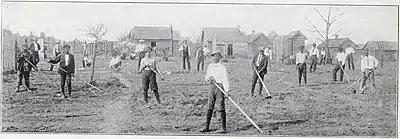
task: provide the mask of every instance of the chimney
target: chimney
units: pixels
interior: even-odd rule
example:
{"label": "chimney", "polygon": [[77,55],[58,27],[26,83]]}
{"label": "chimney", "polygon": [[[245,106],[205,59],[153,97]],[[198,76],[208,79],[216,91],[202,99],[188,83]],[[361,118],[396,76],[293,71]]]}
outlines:
{"label": "chimney", "polygon": [[255,34],[255,30],[253,28],[252,33],[253,34]]}
{"label": "chimney", "polygon": [[339,35],[337,34],[335,34],[335,39],[339,39]]}

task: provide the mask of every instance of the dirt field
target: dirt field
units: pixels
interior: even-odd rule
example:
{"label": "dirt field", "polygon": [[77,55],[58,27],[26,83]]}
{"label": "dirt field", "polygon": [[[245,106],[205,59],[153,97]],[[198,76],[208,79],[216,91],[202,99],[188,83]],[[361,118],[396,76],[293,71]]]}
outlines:
{"label": "dirt field", "polygon": [[[25,91],[16,93],[12,91],[16,88],[17,75],[11,75],[3,76],[2,111],[2,132],[51,132],[74,133],[92,133],[156,135],[198,135],[198,130],[204,127],[208,85],[204,80],[204,72],[195,71],[195,61],[192,59],[192,73],[177,73],[180,68],[179,58],[174,58],[170,61],[159,63],[161,71],[171,71],[171,75],[165,75],[166,81],[158,81],[161,99],[164,107],[157,106],[153,93],[149,92],[150,98],[148,103],[152,104],[150,108],[143,106],[141,86],[141,74],[135,74],[137,60],[124,60],[122,72],[110,72],[105,69],[111,59],[100,58],[97,63],[98,71],[95,78],[102,93],[73,78],[73,98],[69,100],[62,100],[54,95],[59,89],[59,76],[56,72],[43,71],[51,81],[49,81],[36,71],[32,76],[32,87],[37,89],[33,94]],[[272,100],[262,97],[250,97],[250,85],[252,73],[248,63],[249,59],[231,59],[229,63],[224,63],[228,68],[232,99],[257,123],[264,132],[260,134],[251,124],[231,103],[226,100],[228,135],[260,136],[374,136],[397,137],[397,67],[395,62],[385,63],[385,68],[378,69],[376,75],[376,94],[369,90],[364,94],[354,94],[350,90],[340,91],[361,77],[358,69],[346,72],[351,80],[351,83],[332,83],[332,73],[333,65],[317,66],[317,73],[308,74],[308,87],[297,87],[297,71],[293,72],[279,83],[275,82],[293,69],[295,65],[272,65],[265,79],[269,90],[273,96]],[[77,71],[75,75],[88,81],[90,68],[83,71]],[[220,127],[219,114],[212,119],[211,128],[215,130]],[[189,101],[184,100],[166,83],[168,82],[187,97]],[[39,67],[48,67],[48,65],[41,63]],[[81,67],[80,61],[76,61],[77,67]],[[359,87],[358,82],[354,88]]]}

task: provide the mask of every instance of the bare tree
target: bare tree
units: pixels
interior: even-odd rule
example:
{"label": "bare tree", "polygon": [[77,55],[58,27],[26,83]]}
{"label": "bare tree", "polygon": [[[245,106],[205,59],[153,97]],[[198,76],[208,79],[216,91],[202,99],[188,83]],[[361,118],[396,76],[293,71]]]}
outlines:
{"label": "bare tree", "polygon": [[97,46],[101,45],[103,41],[103,37],[105,36],[107,32],[107,28],[103,25],[105,24],[98,24],[96,25],[87,27],[86,33],[87,37],[94,39],[94,48],[92,52],[93,59],[92,72],[90,78],[90,82],[91,84],[95,84],[94,79],[93,80],[94,76],[95,68],[96,56],[101,52],[98,52]]}
{"label": "bare tree", "polygon": [[[318,40],[322,41],[322,42],[326,47],[326,51],[327,63],[331,63],[332,61],[329,49],[329,42],[331,27],[344,13],[339,13],[339,7],[336,11],[335,15],[332,14],[332,7],[329,7],[329,9],[327,17],[325,17],[319,12],[317,8],[314,8],[315,12],[319,15],[326,25],[325,27],[325,31],[321,31],[317,28],[315,24],[313,24],[306,16],[305,18],[319,35],[320,35],[320,38],[315,38]],[[337,30],[336,34],[338,32]]]}
{"label": "bare tree", "polygon": [[125,30],[123,33],[122,31],[118,37],[118,41],[122,41],[120,42],[124,41],[128,41],[130,36],[129,37],[130,33],[128,30]]}

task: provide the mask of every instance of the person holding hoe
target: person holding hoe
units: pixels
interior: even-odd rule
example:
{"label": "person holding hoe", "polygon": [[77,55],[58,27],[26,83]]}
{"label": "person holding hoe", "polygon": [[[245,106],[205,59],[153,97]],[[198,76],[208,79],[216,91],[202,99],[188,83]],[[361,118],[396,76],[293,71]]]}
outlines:
{"label": "person holding hoe", "polygon": [[23,50],[19,55],[17,61],[18,79],[18,85],[15,91],[15,92],[19,92],[20,91],[20,87],[22,84],[22,79],[24,78],[26,87],[28,92],[32,92],[31,87],[30,89],[29,79],[30,73],[32,69],[33,65],[32,64],[35,60],[32,54],[27,50],[28,45],[27,44],[23,44]]}
{"label": "person holding hoe", "polygon": [[[151,57],[151,52],[152,51],[149,50],[145,51],[145,56],[141,61],[139,72],[142,73],[142,84],[143,94],[145,105],[148,105],[148,94],[149,84],[151,88],[151,90],[153,90],[156,100],[160,106],[161,104],[158,91],[158,87],[156,77],[157,72],[159,73],[156,63],[156,61],[155,59]],[[160,78],[163,80],[164,80],[164,78]]]}
{"label": "person holding hoe", "polygon": [[372,81],[372,86],[375,87],[375,71],[377,68],[379,64],[379,61],[373,56],[369,55],[369,51],[368,50],[365,52],[365,56],[362,58],[361,63],[361,69],[363,77],[362,76],[362,81],[360,85],[360,89],[361,93],[365,93],[364,92],[366,86],[366,83],[367,79],[371,79]]}
{"label": "person holding hoe", "polygon": [[222,64],[220,63],[222,56],[223,55],[219,52],[214,52],[211,54],[212,60],[213,58],[213,63],[209,64],[206,75],[205,76],[205,80],[210,83],[210,90],[208,94],[208,106],[206,118],[206,127],[203,129],[199,131],[203,133],[206,132],[210,132],[210,131],[209,127],[213,112],[216,101],[219,100],[217,104],[217,109],[221,115],[222,129],[216,132],[219,133],[225,133],[227,132],[226,127],[226,120],[225,101],[225,97],[223,93],[218,87],[223,88],[227,95],[229,91],[229,84],[227,76],[227,71],[226,67]]}
{"label": "person holding hoe", "polygon": [[[266,73],[267,75],[268,58],[264,53],[264,46],[259,46],[258,51],[259,49],[259,53],[256,54],[253,58],[251,62],[252,65],[253,75],[251,87],[251,96],[254,96],[254,90],[258,79],[259,79],[258,75],[260,76],[260,80],[262,80],[264,80],[264,77]],[[263,86],[261,81],[259,83],[259,95],[261,95],[263,87]]]}
{"label": "person holding hoe", "polygon": [[341,47],[337,48],[339,49],[339,53],[337,53],[336,57],[337,61],[333,70],[333,81],[337,82],[336,78],[336,74],[340,69],[340,81],[343,82],[343,78],[345,66],[346,54],[343,50],[343,48]]}
{"label": "person holding hoe", "polygon": [[[71,77],[74,76],[75,68],[75,64],[74,55],[73,55],[69,53],[70,49],[70,46],[68,45],[64,45],[63,48],[63,53],[59,56],[54,59],[49,61],[49,63],[53,64],[60,63],[59,69],[58,72],[60,74],[61,78],[61,90],[62,96],[60,96],[64,99],[70,97],[71,97],[72,88],[71,85]],[[65,94],[64,90],[65,82],[67,82],[68,92],[68,97]]]}
{"label": "person holding hoe", "polygon": [[307,68],[306,63],[306,59],[308,59],[308,57],[307,53],[304,52],[304,46],[300,46],[300,53],[299,51],[296,55],[296,66],[298,70],[299,75],[298,76],[299,86],[301,86],[301,79],[303,76],[305,86],[307,86],[307,74],[306,70]]}

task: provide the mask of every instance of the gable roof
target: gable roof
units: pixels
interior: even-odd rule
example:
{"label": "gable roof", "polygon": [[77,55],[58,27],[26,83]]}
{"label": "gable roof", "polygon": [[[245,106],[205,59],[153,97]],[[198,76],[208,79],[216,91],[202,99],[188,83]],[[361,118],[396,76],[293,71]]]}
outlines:
{"label": "gable roof", "polygon": [[398,46],[399,47],[397,42],[395,41],[368,41],[364,46],[362,49],[369,48],[373,47],[374,49],[381,50],[398,50]]}
{"label": "gable roof", "polygon": [[247,35],[248,41],[249,43],[253,42],[259,37],[264,34],[262,33],[253,33],[255,34],[251,34]]}
{"label": "gable roof", "polygon": [[246,35],[242,34],[238,28],[211,27],[205,27],[204,29],[203,27],[202,38],[203,36],[203,41],[212,41],[215,34],[215,39],[216,41],[225,42],[247,42],[247,38],[248,39]]}
{"label": "gable roof", "polygon": [[294,31],[290,32],[288,35],[285,36],[288,38],[295,38],[293,37],[298,36],[306,40],[308,39],[302,32],[298,31]]}
{"label": "gable roof", "polygon": [[[135,26],[132,31],[135,37],[135,39],[171,39],[171,28],[169,27],[153,27],[139,26]],[[176,34],[175,32],[174,35]]]}
{"label": "gable roof", "polygon": [[[344,42],[348,42],[346,41],[350,42],[351,47],[356,48],[354,49],[358,49],[358,45],[356,44],[350,39],[346,37],[346,38],[330,39],[329,40],[329,48],[346,47],[345,45],[344,47]],[[324,42],[319,44],[318,46],[317,44],[317,48],[327,47],[325,46],[326,42],[325,40]]]}
{"label": "gable roof", "polygon": [[268,37],[270,37],[279,36],[273,29],[268,35]]}

